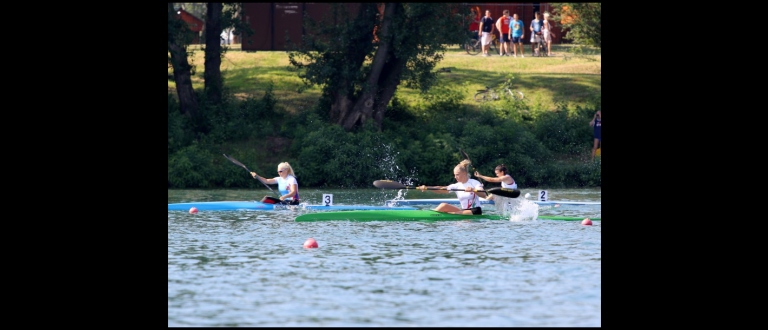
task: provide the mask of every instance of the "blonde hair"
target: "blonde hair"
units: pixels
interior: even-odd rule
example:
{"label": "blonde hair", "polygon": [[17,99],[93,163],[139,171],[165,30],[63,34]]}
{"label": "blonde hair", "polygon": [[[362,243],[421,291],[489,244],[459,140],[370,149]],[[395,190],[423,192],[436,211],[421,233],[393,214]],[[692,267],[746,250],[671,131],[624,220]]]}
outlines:
{"label": "blonde hair", "polygon": [[278,169],[283,169],[287,170],[287,174],[291,175],[295,177],[296,177],[293,170],[291,166],[288,162],[283,162],[279,164],[278,165]]}
{"label": "blonde hair", "polygon": [[459,168],[460,172],[464,172],[469,174],[469,168],[472,163],[471,162],[469,159],[464,159],[458,165],[457,164],[455,168]]}

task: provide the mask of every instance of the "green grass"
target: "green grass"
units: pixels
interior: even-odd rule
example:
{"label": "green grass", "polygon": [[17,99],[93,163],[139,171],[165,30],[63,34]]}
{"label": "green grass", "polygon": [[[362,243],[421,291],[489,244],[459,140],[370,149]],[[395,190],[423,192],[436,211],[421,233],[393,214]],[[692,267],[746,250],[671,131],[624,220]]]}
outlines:
{"label": "green grass", "polygon": [[[464,103],[471,106],[476,106],[473,96],[476,91],[487,86],[496,87],[512,75],[514,87],[524,93],[530,107],[537,110],[556,110],[558,102],[573,106],[584,106],[601,91],[601,54],[599,49],[587,48],[566,44],[552,45],[553,57],[531,57],[530,45],[525,44],[525,58],[470,55],[456,45],[451,45],[436,69],[449,68],[450,72],[440,72],[440,83],[460,87],[466,96]],[[227,88],[238,98],[261,97],[270,83],[274,85],[273,93],[278,100],[278,106],[292,113],[312,106],[320,98],[321,88],[316,86],[299,93],[299,89],[303,84],[296,69],[289,64],[287,51],[270,51],[242,52],[239,45],[232,45],[222,60],[221,69]],[[193,45],[188,49],[194,53],[189,59],[196,71],[191,80],[195,89],[203,89],[204,54],[199,45]],[[410,104],[418,102],[421,98],[419,90],[407,88],[401,85],[397,92],[397,98]],[[175,91],[175,82],[170,78],[168,82],[169,91]],[[172,71],[169,67],[168,73],[172,78]]]}

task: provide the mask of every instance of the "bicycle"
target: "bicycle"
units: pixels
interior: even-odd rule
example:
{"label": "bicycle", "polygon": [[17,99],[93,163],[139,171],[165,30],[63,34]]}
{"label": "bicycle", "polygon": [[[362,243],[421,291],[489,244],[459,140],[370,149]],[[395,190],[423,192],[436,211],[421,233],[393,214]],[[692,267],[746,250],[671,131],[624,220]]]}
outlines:
{"label": "bicycle", "polygon": [[534,52],[533,56],[536,57],[541,57],[548,56],[546,53],[547,49],[546,42],[543,35],[538,35],[536,39]]}
{"label": "bicycle", "polygon": [[[475,101],[480,102],[484,102],[494,100],[499,100],[500,96],[496,90],[490,87],[486,86],[485,90],[478,90],[474,97]],[[512,89],[508,87],[502,87],[502,95],[516,101],[520,101],[524,99],[524,94],[520,91]]]}
{"label": "bicycle", "polygon": [[482,48],[480,44],[480,40],[476,38],[469,38],[464,44],[464,48],[468,55],[477,55],[480,51]]}
{"label": "bicycle", "polygon": [[[465,51],[470,55],[476,55],[482,51],[481,39],[474,37],[468,39],[464,44]],[[498,52],[498,47],[499,43],[496,36],[493,34],[491,34],[492,40],[489,46],[489,55],[492,51],[496,55]]]}

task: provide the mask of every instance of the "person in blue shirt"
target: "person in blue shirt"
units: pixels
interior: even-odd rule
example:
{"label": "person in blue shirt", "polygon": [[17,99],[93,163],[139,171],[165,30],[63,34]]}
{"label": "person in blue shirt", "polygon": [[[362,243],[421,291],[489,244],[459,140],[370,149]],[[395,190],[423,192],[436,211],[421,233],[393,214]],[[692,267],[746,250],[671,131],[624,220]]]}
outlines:
{"label": "person in blue shirt", "polygon": [[601,148],[601,110],[598,110],[589,124],[593,129],[593,146],[591,154],[593,161],[595,156],[598,149]]}
{"label": "person in blue shirt", "polygon": [[513,14],[512,18],[509,25],[509,33],[512,49],[513,49],[514,57],[517,57],[518,48],[519,46],[520,57],[524,58],[523,44],[524,36],[524,23],[519,19],[518,14]]}
{"label": "person in blue shirt", "polygon": [[260,176],[254,172],[250,172],[253,177],[267,184],[278,184],[278,190],[281,195],[279,199],[269,196],[265,196],[262,200],[262,202],[273,204],[279,204],[298,205],[299,203],[298,183],[292,168],[288,162],[283,162],[278,165],[277,170],[279,176],[268,179]]}

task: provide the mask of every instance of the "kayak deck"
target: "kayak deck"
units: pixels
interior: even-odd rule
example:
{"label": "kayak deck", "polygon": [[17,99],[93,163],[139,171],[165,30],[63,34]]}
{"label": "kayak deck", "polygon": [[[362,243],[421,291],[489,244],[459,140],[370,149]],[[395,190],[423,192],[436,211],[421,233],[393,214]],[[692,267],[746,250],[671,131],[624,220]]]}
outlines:
{"label": "kayak deck", "polygon": [[294,220],[298,222],[346,220],[351,221],[456,221],[469,220],[498,218],[498,216],[481,215],[463,215],[439,212],[430,210],[384,210],[380,211],[372,210],[363,210],[359,211],[343,211],[321,212],[304,214],[299,216]]}

